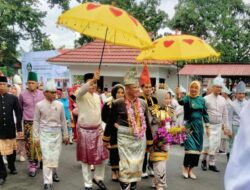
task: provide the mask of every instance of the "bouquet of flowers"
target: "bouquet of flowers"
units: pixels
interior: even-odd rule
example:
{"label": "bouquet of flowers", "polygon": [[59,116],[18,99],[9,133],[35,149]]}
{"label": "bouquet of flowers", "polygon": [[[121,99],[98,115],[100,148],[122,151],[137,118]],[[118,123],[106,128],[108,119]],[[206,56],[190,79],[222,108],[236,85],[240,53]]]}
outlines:
{"label": "bouquet of flowers", "polygon": [[181,126],[174,126],[168,129],[163,125],[163,127],[158,128],[158,129],[153,139],[154,145],[154,150],[157,151],[167,151],[167,145],[175,144],[179,144],[183,143],[186,139],[186,132],[185,127]]}
{"label": "bouquet of flowers", "polygon": [[187,137],[186,130],[184,126],[172,126],[169,130],[168,128],[168,133],[172,135],[173,139],[172,143],[175,144],[179,144],[183,143],[186,139]]}
{"label": "bouquet of flowers", "polygon": [[167,150],[167,144],[171,144],[173,140],[173,138],[171,134],[169,133],[168,132],[166,128],[164,127],[159,127],[157,131],[153,138],[154,150],[157,151],[162,151],[166,152]]}

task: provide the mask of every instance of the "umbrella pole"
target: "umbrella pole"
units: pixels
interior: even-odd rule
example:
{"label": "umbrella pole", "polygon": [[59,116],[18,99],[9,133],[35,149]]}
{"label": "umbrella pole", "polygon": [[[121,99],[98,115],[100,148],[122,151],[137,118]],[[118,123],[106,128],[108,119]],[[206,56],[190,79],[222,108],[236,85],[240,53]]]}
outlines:
{"label": "umbrella pole", "polygon": [[108,28],[106,28],[105,37],[103,46],[102,50],[101,57],[99,65],[98,69],[99,68],[100,70],[101,66],[103,57],[105,47],[106,41],[107,36]]}
{"label": "umbrella pole", "polygon": [[180,86],[179,75],[179,69],[178,60],[177,63],[177,82],[178,88]]}

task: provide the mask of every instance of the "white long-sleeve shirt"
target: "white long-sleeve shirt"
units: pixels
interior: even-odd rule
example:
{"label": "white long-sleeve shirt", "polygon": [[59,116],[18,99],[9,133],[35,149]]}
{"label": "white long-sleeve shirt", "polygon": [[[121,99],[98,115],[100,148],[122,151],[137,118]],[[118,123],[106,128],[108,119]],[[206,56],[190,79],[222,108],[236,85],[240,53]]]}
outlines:
{"label": "white long-sleeve shirt", "polygon": [[91,83],[87,82],[80,87],[76,94],[76,100],[78,108],[78,124],[81,125],[97,125],[101,124],[101,104],[99,95],[95,93],[92,94],[88,92]]}
{"label": "white long-sleeve shirt", "polygon": [[228,114],[229,127],[230,131],[232,131],[232,127],[233,117],[233,103],[231,99],[229,98],[227,98],[226,101],[227,102]]}
{"label": "white long-sleeve shirt", "polygon": [[235,101],[234,99],[232,106],[233,104],[233,113],[232,124],[238,126],[240,125],[240,113],[242,109],[247,103],[248,102],[244,99],[243,101],[240,101],[236,99]]}
{"label": "white long-sleeve shirt", "polygon": [[209,115],[209,120],[210,124],[222,124],[225,126],[223,127],[227,129],[229,128],[228,119],[228,112],[226,99],[219,95],[217,96],[212,93],[210,94],[204,97],[205,101],[205,104],[207,108],[207,111]]}
{"label": "white long-sleeve shirt", "polygon": [[250,189],[250,177],[249,173],[250,169],[250,164],[249,160],[250,154],[250,143],[249,139],[250,129],[249,125],[250,121],[250,100],[248,100],[245,105],[242,109],[240,115],[240,126],[237,134],[235,137],[232,151],[231,152],[230,157],[225,173],[225,189],[228,190],[246,190]]}
{"label": "white long-sleeve shirt", "polygon": [[56,100],[52,102],[50,102],[46,99],[44,99],[36,104],[35,109],[33,125],[33,138],[37,140],[39,137],[40,129],[45,128],[52,128],[50,129],[57,128],[62,128],[64,137],[66,137],[68,136],[67,127],[67,122],[65,116],[63,104],[59,101]]}

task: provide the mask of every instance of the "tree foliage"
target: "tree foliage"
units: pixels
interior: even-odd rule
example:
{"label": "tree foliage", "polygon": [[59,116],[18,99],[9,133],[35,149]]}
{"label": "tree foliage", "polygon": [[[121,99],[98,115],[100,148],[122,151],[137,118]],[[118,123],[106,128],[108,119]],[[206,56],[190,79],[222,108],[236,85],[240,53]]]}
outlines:
{"label": "tree foliage", "polygon": [[0,65],[6,65],[11,66],[16,63],[18,55],[16,48],[18,44],[20,39],[26,40],[30,39],[35,40],[39,39],[42,35],[40,28],[43,24],[42,18],[45,16],[45,12],[38,10],[38,0],[0,0]]}
{"label": "tree foliage", "polygon": [[32,44],[33,48],[32,46],[33,51],[40,51],[51,50],[55,50],[55,48],[52,42],[49,38],[48,36],[44,35],[41,39],[39,38],[38,40],[34,40]]}
{"label": "tree foliage", "polygon": [[[68,10],[69,8],[70,2],[73,0],[47,0],[47,2],[50,6],[52,8],[56,5],[57,5],[63,9],[64,10]],[[80,3],[81,3],[85,1],[86,0],[75,0]]]}
{"label": "tree foliage", "polygon": [[207,41],[216,49],[221,53],[221,62],[238,62],[243,63],[250,62],[250,31],[250,6],[245,4],[242,0],[235,0],[231,1],[225,0],[198,0],[179,0],[174,17],[168,22],[168,26],[172,29],[178,29],[182,31],[182,33],[194,35],[201,37]]}

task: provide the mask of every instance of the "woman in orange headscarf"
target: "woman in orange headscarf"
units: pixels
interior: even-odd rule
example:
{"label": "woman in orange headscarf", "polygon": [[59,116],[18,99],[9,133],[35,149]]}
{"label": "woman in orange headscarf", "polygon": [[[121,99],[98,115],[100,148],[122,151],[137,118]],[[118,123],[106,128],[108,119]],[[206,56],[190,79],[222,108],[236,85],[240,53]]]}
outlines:
{"label": "woman in orange headscarf", "polygon": [[[206,127],[208,126],[209,120],[208,114],[206,109],[205,102],[204,98],[200,96],[200,85],[199,81],[192,81],[189,87],[189,91],[188,95],[180,99],[180,92],[179,88],[176,89],[176,93],[179,104],[184,106],[184,117],[185,125],[187,133],[187,138],[184,143],[185,150],[185,154],[183,166],[183,173],[182,173],[184,178],[189,178],[196,179],[196,177],[192,170],[194,167],[198,166],[199,158],[202,150],[203,142],[203,132],[204,134],[203,125],[203,119]],[[206,131],[208,134],[208,127]]]}

